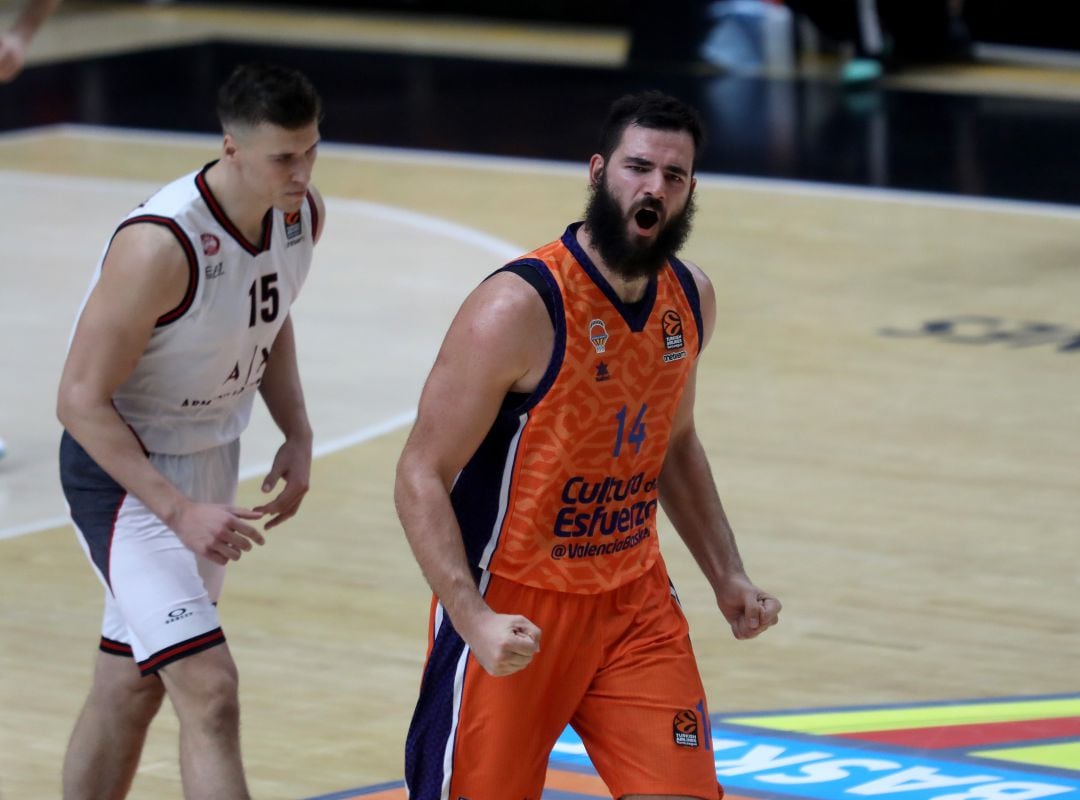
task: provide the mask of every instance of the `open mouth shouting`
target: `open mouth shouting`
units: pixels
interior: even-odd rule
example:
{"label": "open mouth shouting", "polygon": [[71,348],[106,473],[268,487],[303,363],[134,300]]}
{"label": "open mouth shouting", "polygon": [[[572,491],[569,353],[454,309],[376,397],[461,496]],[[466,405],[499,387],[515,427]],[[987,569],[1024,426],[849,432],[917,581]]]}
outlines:
{"label": "open mouth shouting", "polygon": [[635,212],[633,216],[634,221],[639,230],[638,233],[649,234],[658,228],[660,217],[657,211],[652,208],[644,207]]}

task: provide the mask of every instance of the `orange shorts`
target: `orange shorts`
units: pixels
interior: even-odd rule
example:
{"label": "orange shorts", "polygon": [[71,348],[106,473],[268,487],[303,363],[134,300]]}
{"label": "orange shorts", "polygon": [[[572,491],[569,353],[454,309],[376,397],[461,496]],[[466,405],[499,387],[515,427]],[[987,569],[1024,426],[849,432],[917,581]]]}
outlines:
{"label": "orange shorts", "polygon": [[569,723],[583,740],[593,765],[616,799],[629,794],[679,795],[714,800],[723,796],[716,779],[707,706],[688,634],[688,627],[660,559],[647,574],[611,592],[587,595],[548,591],[522,585],[485,573],[479,582],[486,601],[495,611],[525,615],[542,629],[541,650],[525,670],[510,676],[493,678],[477,663],[436,604],[433,615],[434,636],[406,749],[406,780],[412,800],[540,800],[550,751]]}

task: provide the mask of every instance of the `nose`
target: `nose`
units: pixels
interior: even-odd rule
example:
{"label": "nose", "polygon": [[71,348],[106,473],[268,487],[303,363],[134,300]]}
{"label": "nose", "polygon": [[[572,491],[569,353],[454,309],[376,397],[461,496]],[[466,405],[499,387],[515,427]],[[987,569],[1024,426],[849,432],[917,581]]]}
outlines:
{"label": "nose", "polygon": [[291,177],[293,181],[307,185],[310,181],[314,164],[314,154],[310,157],[304,158],[297,161],[292,173]]}
{"label": "nose", "polygon": [[665,183],[663,174],[658,170],[654,170],[647,175],[644,182],[644,194],[662,201],[665,196]]}

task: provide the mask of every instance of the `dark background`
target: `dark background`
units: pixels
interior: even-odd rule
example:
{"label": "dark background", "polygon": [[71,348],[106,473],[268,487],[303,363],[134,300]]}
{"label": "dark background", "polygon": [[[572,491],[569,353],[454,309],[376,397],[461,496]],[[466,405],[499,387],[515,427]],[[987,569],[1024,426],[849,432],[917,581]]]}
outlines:
{"label": "dark background", "polygon": [[[316,0],[304,5],[321,8],[462,16],[477,16],[495,18],[619,26],[628,24],[644,10],[656,20],[672,13],[674,5],[694,5],[695,0],[644,3],[636,0],[464,0]],[[1071,0],[966,0],[965,16],[978,41],[1047,48],[1080,50],[1080,27],[1076,23],[1076,3]],[[884,0],[909,9],[924,4],[927,0]],[[297,0],[268,0],[264,5],[297,6]],[[220,0],[223,5],[250,5],[250,0]],[[848,0],[821,0],[827,4],[839,6]]]}
{"label": "dark background", "polygon": [[[632,63],[626,68],[567,66],[341,49],[290,47],[219,41],[183,47],[142,51],[34,66],[12,84],[0,86],[0,131],[64,123],[213,133],[219,129],[213,113],[215,89],[238,62],[271,59],[306,71],[325,98],[323,134],[326,141],[582,162],[595,150],[595,135],[611,100],[624,92],[653,88],[673,93],[699,107],[710,133],[698,167],[707,172],[1072,204],[1080,201],[1080,173],[1074,153],[1080,137],[1080,103],[992,94],[914,91],[882,85],[854,89],[828,77],[769,78]],[[609,24],[631,10],[628,2],[495,3],[488,0],[392,0],[353,2],[325,0],[309,5],[415,13],[527,15],[531,18]],[[1040,39],[1076,37],[1077,27],[1057,24],[1037,11],[1050,3],[1029,2],[1021,19],[1004,19],[1005,11],[1020,5],[1002,0],[968,0],[984,19],[1021,38],[1038,28]]]}

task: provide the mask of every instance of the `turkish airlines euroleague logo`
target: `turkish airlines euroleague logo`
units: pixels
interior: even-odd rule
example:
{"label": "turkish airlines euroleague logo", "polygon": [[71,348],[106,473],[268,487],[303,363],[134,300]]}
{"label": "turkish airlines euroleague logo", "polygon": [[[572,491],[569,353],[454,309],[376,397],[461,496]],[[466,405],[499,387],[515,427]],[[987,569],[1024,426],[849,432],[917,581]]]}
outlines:
{"label": "turkish airlines euroleague logo", "polygon": [[694,711],[688,709],[678,712],[675,716],[673,722],[673,738],[676,745],[695,748],[699,745],[698,734],[698,719]]}
{"label": "turkish airlines euroleague logo", "polygon": [[684,347],[683,330],[683,324],[680,316],[676,311],[669,309],[663,313],[661,320],[666,350],[677,350]]}
{"label": "turkish airlines euroleague logo", "polygon": [[301,236],[302,232],[302,218],[300,212],[289,212],[284,214],[285,231],[287,240],[294,240]]}

